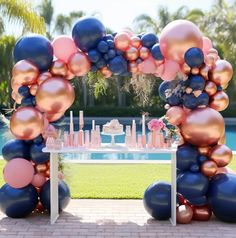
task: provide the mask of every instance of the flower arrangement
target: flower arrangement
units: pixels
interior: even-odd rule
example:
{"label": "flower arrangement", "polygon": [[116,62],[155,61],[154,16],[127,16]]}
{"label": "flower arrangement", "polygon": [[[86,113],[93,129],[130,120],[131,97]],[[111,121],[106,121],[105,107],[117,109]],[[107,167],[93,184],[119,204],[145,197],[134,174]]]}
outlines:
{"label": "flower arrangement", "polygon": [[165,127],[165,126],[164,122],[160,119],[151,119],[153,120],[149,121],[148,125],[148,129],[151,131],[159,131]]}

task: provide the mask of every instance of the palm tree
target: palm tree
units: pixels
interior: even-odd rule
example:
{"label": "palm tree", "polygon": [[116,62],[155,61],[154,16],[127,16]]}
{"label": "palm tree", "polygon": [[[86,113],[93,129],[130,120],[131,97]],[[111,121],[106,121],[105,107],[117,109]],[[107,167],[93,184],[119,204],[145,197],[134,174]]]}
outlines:
{"label": "palm tree", "polygon": [[5,19],[9,22],[14,24],[18,24],[22,26],[23,26],[23,33],[28,32],[32,32],[44,34],[45,32],[45,27],[44,20],[42,17],[38,16],[36,12],[33,9],[29,1],[19,0],[0,0],[0,11],[1,15],[0,20],[0,33],[3,33],[4,29],[3,19]]}

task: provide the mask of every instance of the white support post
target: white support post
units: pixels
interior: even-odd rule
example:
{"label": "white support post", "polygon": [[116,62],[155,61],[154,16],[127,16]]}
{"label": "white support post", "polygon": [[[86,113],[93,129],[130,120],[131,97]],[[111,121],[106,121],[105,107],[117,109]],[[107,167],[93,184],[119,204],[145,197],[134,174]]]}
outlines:
{"label": "white support post", "polygon": [[54,224],[59,216],[59,206],[58,189],[58,168],[59,164],[58,157],[58,153],[50,153],[50,218],[51,224]]}
{"label": "white support post", "polygon": [[171,154],[171,219],[170,219],[173,226],[176,226],[176,197],[177,191],[176,174],[176,152],[172,153]]}

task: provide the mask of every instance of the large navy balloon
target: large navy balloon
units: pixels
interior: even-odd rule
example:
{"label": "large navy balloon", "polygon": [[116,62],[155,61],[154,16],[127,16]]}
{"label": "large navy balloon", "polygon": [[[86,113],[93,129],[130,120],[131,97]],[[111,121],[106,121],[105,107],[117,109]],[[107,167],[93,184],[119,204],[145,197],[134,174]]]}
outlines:
{"label": "large navy balloon", "polygon": [[26,143],[22,140],[21,140],[14,139],[10,140],[3,146],[2,151],[2,155],[4,159],[8,161],[14,158],[23,158],[29,160],[30,160],[29,149],[29,147],[27,143]]}
{"label": "large navy balloon", "polygon": [[198,105],[198,101],[196,97],[195,97],[193,93],[189,94],[184,94],[183,97],[183,104],[186,108],[191,109],[195,109]]}
{"label": "large navy balloon", "polygon": [[205,92],[203,92],[197,97],[198,105],[203,106],[207,106],[209,103],[209,95]]}
{"label": "large navy balloon", "polygon": [[45,37],[40,35],[34,34],[29,34],[31,35],[24,36],[19,39],[16,43],[13,54],[14,54],[14,61],[17,62],[21,60],[27,60],[35,64],[41,72],[46,71],[51,67],[53,59],[53,49],[51,44],[49,40]]}
{"label": "large navy balloon", "polygon": [[46,163],[49,159],[50,157],[50,153],[46,153],[42,152],[42,150],[45,146],[45,143],[42,143],[38,144],[35,143],[31,145],[30,150],[30,156],[33,162],[37,164],[42,164]]}
{"label": "large navy balloon", "polygon": [[38,195],[37,191],[33,185],[29,185],[25,187],[21,188],[13,188],[7,184],[5,184],[0,190],[0,210],[9,217],[14,218],[22,218],[28,215],[35,209],[38,202]]}
{"label": "large navy balloon", "polygon": [[188,172],[188,171],[181,174],[177,177],[177,189],[178,193],[182,194],[185,198],[189,200],[199,198],[206,195],[209,185],[209,181],[207,177],[201,173],[196,173]]}
{"label": "large navy balloon", "polygon": [[151,53],[154,59],[159,60],[163,60],[164,58],[164,57],[161,52],[159,43],[157,43],[154,45],[153,46],[151,50]]}
{"label": "large navy balloon", "polygon": [[99,52],[95,49],[91,50],[88,52],[88,57],[90,61],[94,63],[98,62],[101,58],[102,56],[100,52]]}
{"label": "large navy balloon", "polygon": [[184,57],[186,63],[187,63],[189,67],[193,68],[195,67],[199,68],[204,62],[204,56],[203,52],[200,48],[194,47],[189,49],[188,49],[185,54]]}
{"label": "large navy balloon", "polygon": [[128,68],[128,66],[127,62],[124,58],[123,56],[117,56],[115,57],[109,61],[108,65],[110,70],[116,75],[121,75],[123,73],[127,72]]}
{"label": "large navy balloon", "polygon": [[86,52],[96,47],[100,40],[102,40],[105,35],[106,35],[106,31],[104,26],[101,21],[94,17],[84,17],[79,20],[74,26],[72,32],[72,36],[78,48]]}
{"label": "large navy balloon", "polygon": [[178,146],[177,155],[177,168],[182,171],[189,170],[192,165],[197,164],[198,151],[197,151],[196,147],[189,145],[183,145],[179,147]]}
{"label": "large navy balloon", "polygon": [[200,91],[204,90],[205,86],[205,82],[206,82],[204,78],[202,76],[198,75],[192,75],[190,76],[189,77],[189,87],[193,90],[202,90]]}
{"label": "large navy balloon", "polygon": [[165,220],[170,218],[171,214],[171,185],[167,183],[161,182],[158,182],[151,184],[145,191],[143,200],[144,206],[147,212],[154,218],[158,220]]}
{"label": "large navy balloon", "polygon": [[172,91],[178,84],[178,81],[176,80],[172,80],[174,81],[163,81],[160,85],[158,90],[158,94],[163,101],[166,101],[166,96],[168,93],[168,91]]}
{"label": "large navy balloon", "polygon": [[153,48],[151,47],[159,41],[157,36],[153,33],[146,33],[142,35],[141,40],[143,46],[149,48]]}
{"label": "large navy balloon", "polygon": [[236,175],[228,173],[229,174],[218,174],[212,178],[209,189],[208,194],[209,201],[214,214],[217,218],[223,221],[228,222],[236,222]]}
{"label": "large navy balloon", "polygon": [[[70,200],[70,191],[67,185],[64,181],[60,180],[59,183],[58,187],[59,195],[59,211],[62,211],[68,204]],[[50,180],[48,180],[43,186],[40,191],[40,200],[44,208],[50,211]]]}
{"label": "large navy balloon", "polygon": [[171,105],[172,106],[176,106],[180,104],[181,102],[181,101],[180,97],[174,94],[173,94],[169,97],[167,97],[167,103]]}

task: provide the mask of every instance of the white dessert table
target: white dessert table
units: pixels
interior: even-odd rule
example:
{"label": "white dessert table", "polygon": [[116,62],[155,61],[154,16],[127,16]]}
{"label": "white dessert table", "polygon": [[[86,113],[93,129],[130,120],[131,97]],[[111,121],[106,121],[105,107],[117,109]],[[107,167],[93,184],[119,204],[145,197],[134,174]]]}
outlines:
{"label": "white dessert table", "polygon": [[119,164],[128,163],[171,163],[171,216],[170,220],[173,226],[176,226],[176,164],[176,152],[177,148],[163,148],[159,149],[149,148],[127,148],[124,144],[118,143],[113,147],[109,144],[104,143],[101,147],[97,148],[72,148],[70,147],[59,150],[55,150],[46,148],[43,149],[43,153],[44,152],[50,153],[50,211],[50,218],[51,224],[54,224],[59,216],[59,209],[58,186],[58,173],[59,159],[58,155],[61,154],[75,153],[77,154],[90,153],[88,154],[97,153],[124,154],[171,154],[171,161],[167,160],[165,161],[161,160],[148,160],[144,158],[137,160],[111,160],[88,160],[74,159],[79,163],[86,163],[86,162],[95,164],[100,163],[121,163]]}

